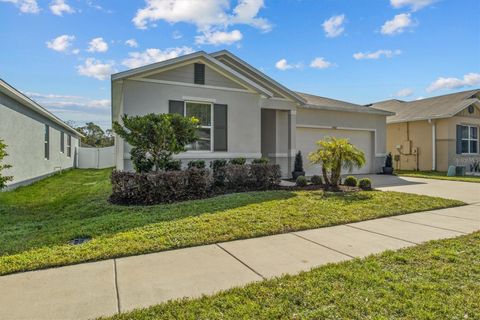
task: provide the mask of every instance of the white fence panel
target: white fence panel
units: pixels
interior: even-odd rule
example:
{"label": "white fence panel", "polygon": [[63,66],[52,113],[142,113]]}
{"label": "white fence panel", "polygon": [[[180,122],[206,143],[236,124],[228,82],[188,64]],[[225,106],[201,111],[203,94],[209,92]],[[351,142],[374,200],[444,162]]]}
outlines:
{"label": "white fence panel", "polygon": [[104,168],[113,167],[115,163],[115,146],[100,148],[90,148],[80,147],[78,150],[78,159],[77,163],[79,168],[93,168],[100,169]]}

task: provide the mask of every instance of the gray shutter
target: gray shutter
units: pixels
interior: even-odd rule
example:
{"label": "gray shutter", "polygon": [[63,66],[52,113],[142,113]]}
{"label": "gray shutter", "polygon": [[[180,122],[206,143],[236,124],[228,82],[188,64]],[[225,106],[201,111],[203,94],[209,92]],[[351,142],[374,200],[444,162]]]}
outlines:
{"label": "gray shutter", "polygon": [[227,151],[228,149],[227,145],[228,139],[228,124],[227,109],[227,105],[221,104],[215,104],[214,107],[214,151]]}
{"label": "gray shutter", "polygon": [[457,125],[456,128],[456,154],[461,154],[462,152],[462,138],[461,140],[462,134],[462,127],[461,125]]}
{"label": "gray shutter", "polygon": [[183,117],[184,113],[184,102],[182,101],[169,100],[169,113],[172,114],[176,113],[182,115]]}

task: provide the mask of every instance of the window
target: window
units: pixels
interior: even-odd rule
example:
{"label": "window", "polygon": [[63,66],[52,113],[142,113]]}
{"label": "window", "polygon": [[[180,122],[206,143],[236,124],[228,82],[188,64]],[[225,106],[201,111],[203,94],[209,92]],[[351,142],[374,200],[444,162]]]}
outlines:
{"label": "window", "polygon": [[194,66],[194,83],[197,84],[205,84],[205,65],[200,63],[195,63]]}
{"label": "window", "polygon": [[44,140],[44,156],[47,161],[49,158],[49,126],[47,125],[45,125]]}
{"label": "window", "polygon": [[200,127],[198,132],[199,140],[194,143],[187,146],[187,150],[206,151],[211,151],[212,143],[211,144],[212,130],[212,105],[208,103],[186,102],[184,110],[184,115],[188,117],[194,117],[199,119],[199,123]]}
{"label": "window", "polygon": [[71,157],[71,135],[68,135],[67,138],[67,157]]}
{"label": "window", "polygon": [[461,153],[464,154],[471,154],[478,153],[478,127],[465,125],[459,127],[461,127]]}
{"label": "window", "polygon": [[64,132],[61,132],[60,135],[60,152],[63,153],[64,153],[65,149]]}

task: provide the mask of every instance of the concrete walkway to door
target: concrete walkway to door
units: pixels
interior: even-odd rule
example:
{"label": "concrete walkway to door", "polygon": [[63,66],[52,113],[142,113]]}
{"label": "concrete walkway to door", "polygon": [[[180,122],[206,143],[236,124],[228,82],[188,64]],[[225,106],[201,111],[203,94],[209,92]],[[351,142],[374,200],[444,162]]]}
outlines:
{"label": "concrete walkway to door", "polygon": [[[473,192],[474,196],[461,194],[462,199],[473,204],[461,207],[417,213],[285,234],[216,244],[103,261],[10,275],[0,277],[0,319],[87,319],[114,314],[148,306],[183,297],[197,297],[287,273],[293,274],[322,265],[415,245],[430,240],[454,237],[480,230],[480,202],[479,185],[471,183],[475,188],[465,187],[464,192]],[[395,191],[419,193],[417,186],[423,186],[424,194],[430,194],[435,188],[430,186],[430,181],[410,181],[422,179],[407,178],[407,184],[387,187],[392,188],[409,188]],[[458,196],[456,192],[449,193],[440,189],[436,193],[448,193],[450,198]]]}

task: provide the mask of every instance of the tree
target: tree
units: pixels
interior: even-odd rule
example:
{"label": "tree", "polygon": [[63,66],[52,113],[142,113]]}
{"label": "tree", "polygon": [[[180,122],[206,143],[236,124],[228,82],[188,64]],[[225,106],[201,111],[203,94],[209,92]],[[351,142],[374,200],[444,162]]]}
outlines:
{"label": "tree", "polygon": [[4,188],[5,187],[7,182],[13,180],[13,176],[3,176],[1,171],[12,167],[11,165],[7,164],[2,164],[2,160],[9,154],[5,151],[7,146],[1,138],[0,140],[0,190]]}
{"label": "tree", "polygon": [[150,171],[154,167],[156,171],[164,169],[171,160],[172,155],[185,151],[186,146],[198,140],[197,132],[199,120],[193,117],[189,118],[176,114],[155,114],[151,113],[144,116],[133,116],[123,115],[122,118],[123,125],[114,121],[113,128],[114,132],[120,136],[133,147],[130,153],[137,172]]}
{"label": "tree", "polygon": [[108,129],[105,131],[99,126],[92,122],[88,122],[84,127],[78,127],[75,129],[84,135],[81,139],[82,143],[92,147],[106,147],[114,145],[114,138],[110,129]]}
{"label": "tree", "polygon": [[321,166],[322,173],[326,186],[331,189],[337,189],[340,181],[341,169],[343,168],[351,171],[355,167],[360,168],[365,165],[365,157],[364,153],[349,142],[348,139],[339,139],[332,137],[326,137],[325,139],[317,142],[318,150],[310,153],[309,158],[310,162],[314,164],[320,164]]}

